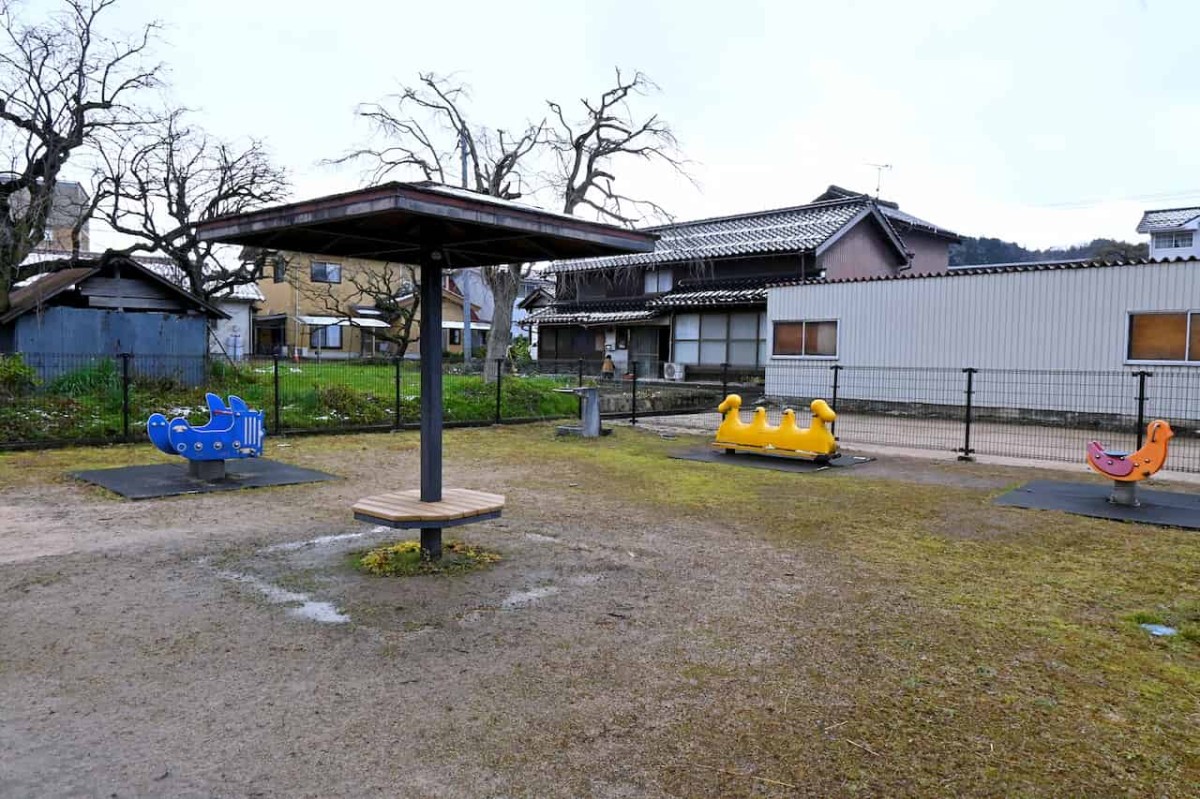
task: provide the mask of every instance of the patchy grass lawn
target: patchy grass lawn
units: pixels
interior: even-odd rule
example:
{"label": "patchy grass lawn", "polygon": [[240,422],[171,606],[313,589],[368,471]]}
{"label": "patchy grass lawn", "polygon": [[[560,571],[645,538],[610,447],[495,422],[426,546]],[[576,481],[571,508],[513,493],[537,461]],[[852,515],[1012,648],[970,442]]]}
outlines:
{"label": "patchy grass lawn", "polygon": [[[870,465],[809,475],[669,460],[666,452],[682,443],[624,430],[599,442],[555,437],[549,426],[447,432],[447,458],[461,468],[528,463],[522,486],[550,506],[577,508],[598,494],[677,525],[717,524],[815,563],[852,611],[832,613],[819,595],[782,598],[770,619],[745,619],[745,628],[769,623],[777,656],[765,664],[744,655],[747,632],[738,624],[710,629],[669,667],[678,674],[678,695],[646,699],[680,708],[663,728],[641,729],[637,714],[610,720],[628,736],[640,736],[636,764],[663,796],[1193,796],[1200,781],[1200,645],[1194,633],[1200,606],[1200,535],[991,505],[1000,488],[1027,479],[1021,470],[912,462],[925,479],[913,483]],[[161,459],[145,446],[0,455],[0,484],[37,484],[72,469]],[[270,455],[305,465],[350,470],[365,448],[376,454],[413,448],[416,436],[377,435],[295,439]],[[522,731],[521,747],[490,764],[508,775],[545,768],[577,730],[536,724]],[[1186,634],[1156,640],[1137,625],[1151,619],[1177,623]],[[963,472],[995,480],[995,490],[955,485]],[[689,608],[678,607],[678,626],[686,628]],[[584,782],[563,782],[581,795],[588,792]],[[615,765],[597,761],[598,773]]]}
{"label": "patchy grass lawn", "polygon": [[[673,734],[679,762],[662,776],[664,787],[681,796],[748,794],[801,785],[813,795],[1185,796],[1200,783],[1200,645],[1193,635],[1154,639],[1136,625],[1138,612],[1195,621],[1200,601],[1200,537],[1194,533],[992,506],[997,492],[873,479],[867,466],[799,478],[789,473],[668,461],[663,456],[679,443],[626,435],[593,443],[559,441],[538,451],[551,464],[569,464],[596,484],[616,486],[629,501],[657,505],[664,515],[746,522],[779,546],[807,550],[843,569],[862,601],[862,614],[851,627],[830,627],[801,606],[780,609],[779,646],[796,648],[795,669],[786,672],[697,664],[688,671],[694,691],[710,697],[711,710],[681,723]],[[805,637],[843,638],[854,656],[835,671],[813,671],[804,661]],[[789,694],[806,695],[814,685],[845,697],[845,713],[835,718],[788,701]],[[520,431],[501,431],[491,439],[492,457],[519,457],[527,445]],[[1024,477],[1016,470],[993,470],[1014,485]],[[987,471],[986,467],[955,465],[929,468]]]}

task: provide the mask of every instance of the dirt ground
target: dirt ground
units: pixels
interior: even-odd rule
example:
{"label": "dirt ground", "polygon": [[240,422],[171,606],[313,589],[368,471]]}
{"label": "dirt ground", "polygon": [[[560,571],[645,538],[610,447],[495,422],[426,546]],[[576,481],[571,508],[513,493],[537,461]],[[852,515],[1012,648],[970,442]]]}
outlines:
{"label": "dirt ground", "polygon": [[[516,431],[454,431],[448,435],[446,485],[504,492],[509,503],[502,519],[467,528],[461,535],[504,555],[495,568],[467,575],[389,580],[358,575],[348,564],[348,553],[395,536],[352,520],[348,508],[360,496],[417,484],[415,434],[296,439],[268,454],[344,478],[330,483],[129,503],[59,476],[69,453],[11,455],[0,508],[0,797],[585,797],[855,795],[854,786],[822,774],[811,789],[745,759],[725,762],[689,727],[711,716],[736,740],[741,712],[802,713],[806,734],[869,766],[879,756],[863,738],[852,747],[835,737],[856,703],[847,672],[873,668],[870,638],[888,634],[865,608],[901,612],[914,600],[864,584],[852,563],[818,548],[780,546],[746,517],[739,525],[698,514],[665,514],[652,503],[629,498],[619,476],[541,453],[556,445],[547,427]],[[1016,472],[891,458],[861,467],[856,480],[907,480],[993,491],[1020,479]],[[83,451],[94,463],[155,461],[146,447]],[[498,459],[488,453],[489,435],[502,436],[525,457]],[[788,673],[786,688],[771,681],[775,673]],[[615,438],[650,435],[622,429]]]}

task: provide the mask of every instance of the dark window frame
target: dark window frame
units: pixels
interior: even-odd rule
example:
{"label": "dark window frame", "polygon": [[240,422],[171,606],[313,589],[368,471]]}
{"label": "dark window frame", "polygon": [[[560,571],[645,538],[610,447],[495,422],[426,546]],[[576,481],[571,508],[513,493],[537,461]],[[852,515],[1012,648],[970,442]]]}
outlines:
{"label": "dark window frame", "polygon": [[[341,326],[335,325],[321,326],[314,327],[310,330],[309,339],[310,348],[320,350],[339,350],[343,349],[344,343],[344,338]],[[337,330],[337,345],[329,345],[326,340],[330,329]],[[317,343],[318,336],[321,340],[321,344]]]}
{"label": "dark window frame", "polygon": [[[310,261],[310,282],[314,283],[335,284],[340,284],[342,281],[342,268],[341,264],[333,262],[315,261]],[[336,271],[336,279],[329,279],[330,267],[333,267]],[[318,267],[320,267],[320,273],[318,276]]]}

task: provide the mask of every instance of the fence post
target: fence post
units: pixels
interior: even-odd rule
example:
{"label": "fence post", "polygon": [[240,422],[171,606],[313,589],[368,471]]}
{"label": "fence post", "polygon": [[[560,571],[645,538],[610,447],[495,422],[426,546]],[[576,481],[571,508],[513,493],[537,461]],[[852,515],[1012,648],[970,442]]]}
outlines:
{"label": "fence post", "polygon": [[401,367],[402,361],[401,357],[395,356],[394,379],[395,409],[393,430],[399,430],[401,422]]}
{"label": "fence post", "polygon": [[958,457],[958,461],[973,461],[974,450],[971,446],[971,430],[973,418],[973,412],[974,376],[978,370],[974,368],[966,368],[962,370],[966,375],[966,394],[964,425],[964,444]]}
{"label": "fence post", "polygon": [[1145,425],[1146,383],[1147,378],[1152,376],[1152,372],[1142,371],[1133,373],[1138,379],[1137,415],[1136,428],[1136,449],[1140,449],[1143,444]]}
{"label": "fence post", "polygon": [[495,413],[494,423],[498,426],[501,422],[502,384],[504,359],[496,359],[496,390]]}
{"label": "fence post", "polygon": [[[582,387],[584,383],[584,360],[581,356],[578,360],[578,386]],[[582,397],[580,396],[577,401],[578,407],[578,417],[581,421],[583,417],[583,406]]]}
{"label": "fence post", "polygon": [[277,353],[273,358],[273,375],[274,397],[273,409],[274,413],[274,435],[281,435],[281,409],[280,386],[280,374],[279,369],[280,359]]}
{"label": "fence post", "polygon": [[721,380],[722,384],[721,401],[723,402],[724,398],[728,396],[729,372],[729,363],[721,363]]}
{"label": "fence post", "polygon": [[122,418],[123,440],[128,443],[131,440],[130,435],[130,365],[131,353],[122,353],[120,357],[122,361]]}
{"label": "fence post", "polygon": [[636,425],[637,421],[637,393],[638,373],[636,360],[630,362],[632,380],[631,383],[631,425]]}
{"label": "fence post", "polygon": [[[830,405],[836,414],[838,401],[839,383],[839,376],[843,366],[834,364],[830,368],[833,374],[832,383],[832,389]],[[830,424],[830,432],[836,436],[836,417],[835,421]]]}

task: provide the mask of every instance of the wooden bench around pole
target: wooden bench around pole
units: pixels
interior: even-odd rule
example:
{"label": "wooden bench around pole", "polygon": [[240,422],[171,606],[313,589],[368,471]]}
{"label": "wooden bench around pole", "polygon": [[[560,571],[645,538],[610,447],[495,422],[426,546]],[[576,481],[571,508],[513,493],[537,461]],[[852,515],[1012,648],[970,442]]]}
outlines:
{"label": "wooden bench around pole", "polygon": [[505,496],[467,489],[443,489],[441,501],[423,502],[420,498],[420,491],[415,489],[375,495],[361,499],[352,508],[355,519],[399,529],[415,529],[452,527],[500,517],[505,503]]}

